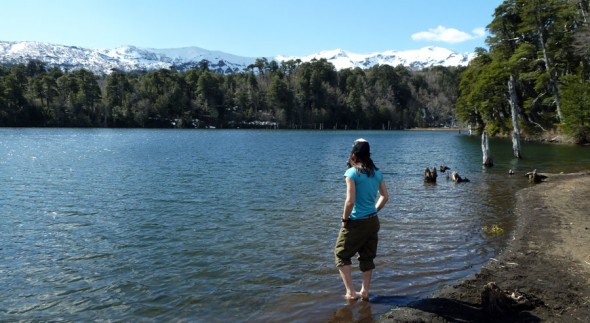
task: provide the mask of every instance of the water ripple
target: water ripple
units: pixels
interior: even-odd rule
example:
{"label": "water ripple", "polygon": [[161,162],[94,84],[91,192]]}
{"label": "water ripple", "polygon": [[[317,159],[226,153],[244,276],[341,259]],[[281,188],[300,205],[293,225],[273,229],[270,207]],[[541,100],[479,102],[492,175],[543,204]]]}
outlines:
{"label": "water ripple", "polygon": [[[0,197],[2,205],[0,228],[4,243],[0,246],[0,321],[211,321],[328,321],[342,306],[342,288],[334,264],[333,247],[340,224],[345,188],[342,172],[353,139],[366,136],[374,145],[373,157],[383,170],[392,198],[388,206],[380,212],[381,234],[371,303],[354,309],[377,316],[393,304],[400,304],[431,293],[444,284],[471,274],[504,246],[504,237],[485,236],[480,228],[494,224],[502,225],[509,233],[514,223],[512,193],[521,186],[517,180],[503,176],[503,168],[526,169],[542,157],[535,157],[513,164],[508,143],[495,156],[497,170],[482,170],[479,143],[474,138],[447,133],[368,132],[166,131],[156,130],[0,129]],[[437,185],[424,185],[420,170],[443,162],[473,180],[464,186],[453,183],[441,176]],[[587,150],[575,152],[580,164],[589,162]],[[566,158],[572,170],[580,166]]]}

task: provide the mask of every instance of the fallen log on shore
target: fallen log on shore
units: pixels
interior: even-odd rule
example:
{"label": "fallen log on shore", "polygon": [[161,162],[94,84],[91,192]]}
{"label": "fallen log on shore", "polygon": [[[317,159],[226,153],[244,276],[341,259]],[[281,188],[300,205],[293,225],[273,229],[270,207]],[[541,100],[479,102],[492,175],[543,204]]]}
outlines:
{"label": "fallen log on shore", "polygon": [[529,180],[529,183],[539,183],[543,180],[547,178],[547,177],[548,176],[537,173],[537,171],[536,169],[531,172],[526,173],[525,176],[527,176]]}
{"label": "fallen log on shore", "polygon": [[504,290],[497,286],[496,282],[490,282],[484,286],[484,289],[481,294],[481,302],[483,310],[490,315],[498,318],[512,315],[520,311],[533,309],[535,306],[533,301],[526,295],[515,290],[514,291]]}

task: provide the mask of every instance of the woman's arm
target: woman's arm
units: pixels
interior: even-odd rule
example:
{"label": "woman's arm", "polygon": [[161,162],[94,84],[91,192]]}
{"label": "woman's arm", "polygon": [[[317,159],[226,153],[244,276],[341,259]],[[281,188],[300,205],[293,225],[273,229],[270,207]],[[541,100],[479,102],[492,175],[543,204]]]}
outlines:
{"label": "woman's arm", "polygon": [[380,196],[375,206],[377,209],[377,211],[381,210],[389,200],[389,196],[387,188],[385,183],[383,179],[380,184],[379,190]]}
{"label": "woman's arm", "polygon": [[[349,218],[353,208],[355,199],[356,189],[354,181],[351,178],[347,177],[345,179],[347,188],[346,191],[346,199],[344,205],[343,213],[342,215],[342,219],[347,221]],[[344,226],[347,224],[343,220],[342,225]]]}

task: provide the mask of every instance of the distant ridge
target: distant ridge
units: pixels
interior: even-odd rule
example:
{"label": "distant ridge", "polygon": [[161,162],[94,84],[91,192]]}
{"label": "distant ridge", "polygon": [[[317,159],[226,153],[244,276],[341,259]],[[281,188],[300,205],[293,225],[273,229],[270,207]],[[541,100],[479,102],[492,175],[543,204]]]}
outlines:
{"label": "distant ridge", "polygon": [[[178,70],[186,70],[206,62],[210,70],[224,74],[228,74],[244,71],[250,65],[255,63],[258,57],[244,57],[217,51],[212,51],[196,47],[161,49],[140,48],[133,46],[126,46],[110,49],[93,49],[40,42],[16,42],[0,41],[0,64],[7,65],[25,63],[33,59],[42,61],[51,67],[58,67],[65,70],[85,68],[97,74],[108,74],[115,70],[127,72],[154,70],[164,68],[174,68]],[[324,58],[335,66],[337,70],[360,67],[364,69],[369,68],[377,64],[396,66],[401,65],[414,69],[419,69],[435,66],[466,66],[475,55],[474,53],[457,53],[445,48],[437,47],[425,47],[421,49],[405,51],[387,51],[368,54],[357,54],[339,49],[326,51],[301,57],[289,56],[263,57],[270,61],[274,60],[278,62],[299,59],[304,62]]]}

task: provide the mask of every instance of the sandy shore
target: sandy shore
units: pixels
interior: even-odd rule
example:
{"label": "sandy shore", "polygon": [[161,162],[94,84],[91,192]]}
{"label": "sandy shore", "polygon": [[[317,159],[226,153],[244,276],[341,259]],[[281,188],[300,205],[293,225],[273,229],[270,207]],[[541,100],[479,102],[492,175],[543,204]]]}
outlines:
{"label": "sandy shore", "polygon": [[[509,238],[508,247],[497,257],[489,261],[479,273],[452,286],[447,286],[430,298],[415,302],[405,307],[394,308],[380,319],[384,322],[565,322],[588,322],[590,318],[590,176],[588,172],[579,174],[555,175],[548,174],[547,180],[518,192],[516,212],[518,219],[516,228]],[[493,316],[482,308],[481,293],[488,282],[494,282],[503,290],[520,292],[528,301],[528,305],[514,312],[500,316]]]}

